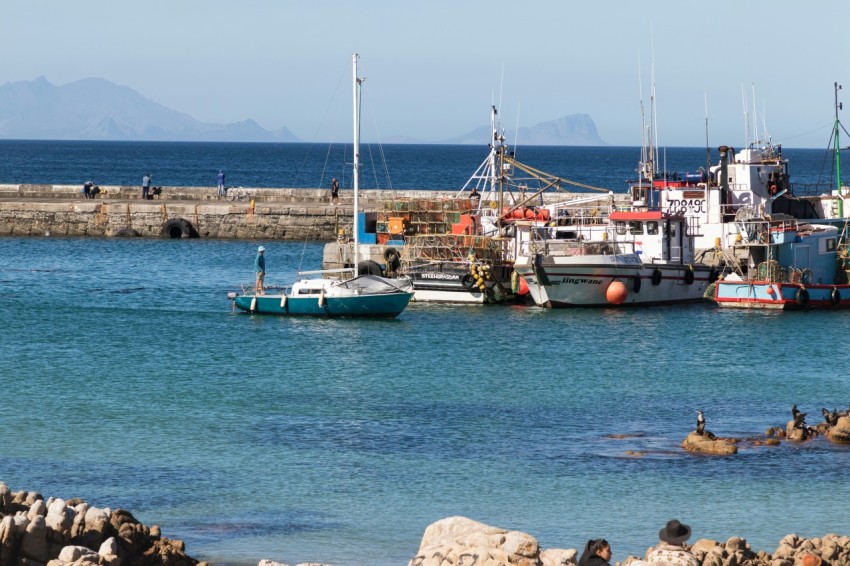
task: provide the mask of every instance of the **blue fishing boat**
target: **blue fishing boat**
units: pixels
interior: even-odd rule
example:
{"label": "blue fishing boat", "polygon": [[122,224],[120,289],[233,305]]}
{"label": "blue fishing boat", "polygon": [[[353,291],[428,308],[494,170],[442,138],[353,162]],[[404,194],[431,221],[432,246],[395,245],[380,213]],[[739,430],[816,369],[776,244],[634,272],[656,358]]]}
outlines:
{"label": "blue fishing boat", "polygon": [[[722,307],[774,309],[850,308],[850,256],[847,239],[847,220],[842,228],[832,225],[822,225],[804,221],[787,214],[778,213],[774,209],[758,215],[735,216],[736,241],[722,252],[728,257],[743,258],[738,268],[716,282],[705,294]],[[842,129],[838,117],[838,91],[841,87],[835,82],[835,104],[834,141],[837,209],[839,217],[843,217],[843,196],[848,192],[841,182],[839,131]]]}
{"label": "blue fishing boat", "polygon": [[404,310],[413,296],[412,281],[406,278],[391,279],[369,274],[359,275],[361,261],[357,239],[359,215],[358,208],[360,141],[359,123],[360,91],[362,80],[357,77],[357,63],[359,56],[355,53],[352,58],[353,70],[354,141],[353,146],[354,244],[355,256],[352,269],[306,272],[298,274],[306,276],[289,287],[265,289],[253,289],[247,292],[230,292],[229,296],[235,308],[251,313],[302,316],[368,318],[394,318]]}
{"label": "blue fishing boat", "polygon": [[836,226],[805,224],[785,215],[774,216],[750,221],[742,225],[742,240],[738,247],[747,249],[750,267],[745,274],[734,272],[717,281],[713,290],[709,287],[708,294],[720,307],[776,309],[850,308],[850,286],[844,264],[847,253],[839,253],[845,246],[839,243],[840,231]]}

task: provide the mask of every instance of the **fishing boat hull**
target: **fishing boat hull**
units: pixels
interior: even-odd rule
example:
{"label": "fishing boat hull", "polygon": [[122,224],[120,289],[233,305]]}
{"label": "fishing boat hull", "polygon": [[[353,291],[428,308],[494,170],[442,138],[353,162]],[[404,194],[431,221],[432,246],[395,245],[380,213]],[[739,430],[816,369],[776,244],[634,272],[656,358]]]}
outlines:
{"label": "fishing boat hull", "polygon": [[717,281],[713,298],[720,307],[729,308],[786,310],[827,309],[850,308],[850,285],[843,284],[835,285],[807,285],[788,283],[778,283],[742,280],[744,281]]}
{"label": "fishing boat hull", "polygon": [[511,289],[511,276],[512,268],[508,266],[494,266],[483,291],[476,284],[468,263],[442,262],[412,267],[404,273],[412,280],[414,292],[413,302],[425,302],[467,304],[477,304],[498,303],[514,298]]}
{"label": "fishing boat hull", "polygon": [[536,305],[548,308],[630,306],[644,306],[701,302],[705,300],[704,293],[714,274],[710,267],[698,265],[643,264],[637,254],[618,255],[538,257],[523,265],[517,263],[516,270],[526,281],[530,295]]}
{"label": "fishing boat hull", "polygon": [[252,294],[238,295],[233,299],[235,307],[248,313],[290,316],[304,316],[338,318],[395,318],[407,307],[412,295],[405,292],[377,295],[367,295],[352,297],[325,297],[314,295],[305,297],[282,295],[256,295]]}

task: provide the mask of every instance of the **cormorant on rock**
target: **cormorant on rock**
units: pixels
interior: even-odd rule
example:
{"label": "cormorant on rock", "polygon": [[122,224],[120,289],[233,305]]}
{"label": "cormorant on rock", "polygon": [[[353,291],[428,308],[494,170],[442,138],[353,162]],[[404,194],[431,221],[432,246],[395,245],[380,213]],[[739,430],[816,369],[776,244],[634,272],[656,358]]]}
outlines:
{"label": "cormorant on rock", "polygon": [[696,433],[700,435],[704,435],[705,429],[705,420],[703,411],[699,410],[697,412],[697,424]]}
{"label": "cormorant on rock", "polygon": [[837,423],[840,416],[837,410],[830,412],[827,408],[822,408],[822,413],[824,417],[825,422],[830,426],[835,426]]}
{"label": "cormorant on rock", "polygon": [[796,410],[796,414],[794,416],[794,421],[793,428],[802,429],[806,428],[805,418],[808,414]]}
{"label": "cormorant on rock", "polygon": [[792,417],[796,423],[796,421],[800,412],[797,408],[797,404],[793,404],[791,408],[792,416]]}

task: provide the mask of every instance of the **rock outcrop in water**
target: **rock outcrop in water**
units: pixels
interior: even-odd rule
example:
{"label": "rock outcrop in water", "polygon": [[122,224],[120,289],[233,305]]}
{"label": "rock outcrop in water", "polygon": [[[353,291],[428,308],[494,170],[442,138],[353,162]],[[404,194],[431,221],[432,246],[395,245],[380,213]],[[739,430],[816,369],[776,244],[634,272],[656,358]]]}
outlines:
{"label": "rock outcrop in water", "polygon": [[39,493],[26,491],[12,492],[6,484],[0,482],[0,566],[144,566],[195,566],[200,563],[186,554],[183,542],[162,537],[158,526],[146,527],[125,510],[93,507],[79,499],[64,500],[57,498],[44,499]]}
{"label": "rock outcrop in water", "polygon": [[[419,550],[407,566],[573,566],[577,564],[578,552],[574,549],[541,549],[536,539],[528,534],[494,527],[463,517],[451,517],[435,522],[426,528]],[[782,539],[774,553],[753,552],[746,540],[739,537],[733,537],[723,542],[700,538],[689,548],[702,566],[795,566],[850,565],[850,537],[830,534],[820,538],[805,539],[791,533]],[[620,564],[624,566],[641,561],[639,557],[629,556]]]}
{"label": "rock outcrop in water", "polygon": [[737,446],[732,442],[726,439],[718,438],[713,435],[701,435],[694,431],[689,433],[682,443],[682,447],[687,451],[706,454],[723,455],[737,454]]}

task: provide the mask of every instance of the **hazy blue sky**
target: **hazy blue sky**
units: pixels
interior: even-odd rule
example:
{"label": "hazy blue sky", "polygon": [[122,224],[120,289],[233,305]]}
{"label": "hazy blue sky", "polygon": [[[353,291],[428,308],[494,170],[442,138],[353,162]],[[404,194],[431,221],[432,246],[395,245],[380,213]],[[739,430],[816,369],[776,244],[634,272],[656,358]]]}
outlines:
{"label": "hazy blue sky", "polygon": [[332,0],[146,0],[142,3],[111,0],[4,0],[0,29],[2,59],[0,83],[32,79],[42,74],[56,86],[92,76],[128,86],[154,101],[207,122],[225,123],[251,118],[269,130],[285,126],[306,142],[350,137],[350,54],[360,52],[362,75],[367,77],[364,94],[364,137],[402,135],[432,141],[455,137],[489,122],[489,104],[499,103],[504,127],[528,126],[576,113],[590,114],[605,142],[616,145],[641,145],[640,85],[648,105],[651,66],[654,57],[660,146],[704,146],[707,96],[710,146],[744,143],[743,89],[752,112],[754,88],[756,107],[773,140],[789,147],[826,147],[833,120],[833,82],[846,83],[844,102],[850,106],[850,0],[832,0],[759,2],[739,0],[596,1]]}

